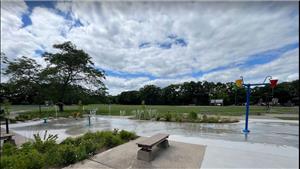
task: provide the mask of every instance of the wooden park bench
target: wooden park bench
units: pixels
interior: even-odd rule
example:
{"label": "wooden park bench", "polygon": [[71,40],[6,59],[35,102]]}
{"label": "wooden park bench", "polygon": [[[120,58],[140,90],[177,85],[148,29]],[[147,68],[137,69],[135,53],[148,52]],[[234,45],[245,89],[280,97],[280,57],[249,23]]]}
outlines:
{"label": "wooden park bench", "polygon": [[153,147],[157,145],[157,147],[164,148],[165,148],[169,147],[169,143],[167,139],[169,136],[169,134],[156,134],[148,138],[137,143],[138,147],[142,147],[141,148],[137,153],[137,159],[149,162],[154,159],[153,148]]}
{"label": "wooden park bench", "polygon": [[8,133],[10,134],[5,133],[1,133],[0,138],[0,140],[4,140],[4,143],[9,142],[15,145],[16,144],[14,139],[12,137],[15,135],[13,134],[12,134]]}

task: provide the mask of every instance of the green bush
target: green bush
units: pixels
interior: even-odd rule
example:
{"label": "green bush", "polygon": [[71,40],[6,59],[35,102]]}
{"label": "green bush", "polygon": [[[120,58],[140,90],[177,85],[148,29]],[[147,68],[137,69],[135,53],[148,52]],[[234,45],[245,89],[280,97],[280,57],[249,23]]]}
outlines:
{"label": "green bush", "polygon": [[58,150],[61,155],[62,159],[61,160],[61,164],[63,165],[67,165],[75,163],[77,160],[77,154],[76,147],[73,145],[68,145],[62,144],[64,145],[59,146]]}
{"label": "green bush", "polygon": [[168,111],[165,115],[165,120],[167,121],[171,121],[172,117],[172,114]]}
{"label": "green bush", "polygon": [[188,117],[190,120],[194,120],[198,119],[198,114],[194,112],[190,112],[188,116]]}
{"label": "green bush", "polygon": [[62,166],[63,164],[63,158],[65,157],[62,157],[62,153],[59,151],[58,151],[60,144],[59,146],[58,144],[48,149],[46,153],[44,154],[46,161],[45,159],[46,167],[51,167],[51,166],[55,167]]}
{"label": "green bush", "polygon": [[2,152],[4,156],[5,155],[9,156],[14,154],[17,150],[16,146],[10,143],[4,143],[2,148]]}
{"label": "green bush", "polygon": [[25,153],[23,152],[19,153],[13,157],[13,158],[15,162],[11,168],[21,169],[38,169],[43,168],[43,166],[45,166],[44,160],[45,162],[44,156],[35,149],[31,149],[29,152]]}
{"label": "green bush", "polygon": [[14,167],[14,165],[17,161],[15,157],[16,156],[9,156],[1,155],[0,162],[0,168],[3,169],[13,169]]}
{"label": "green bush", "polygon": [[123,143],[123,142],[120,138],[119,136],[109,135],[105,138],[104,146],[108,148],[111,148],[119,145]]}
{"label": "green bush", "polygon": [[132,132],[124,131],[126,130],[121,130],[119,133],[121,139],[127,141],[133,140],[133,139],[137,138],[136,134]]}
{"label": "green bush", "polygon": [[207,115],[205,113],[202,117],[202,120],[205,121],[207,120]]}
{"label": "green bush", "polygon": [[183,115],[181,113],[177,113],[175,116],[175,121],[178,122],[182,122],[183,120]]}
{"label": "green bush", "polygon": [[82,144],[77,147],[76,148],[76,161],[80,161],[86,159],[89,155],[88,151],[87,153],[87,148],[85,148],[89,145],[83,144]]}
{"label": "green bush", "polygon": [[80,146],[82,146],[84,148],[87,155],[90,155],[95,153],[97,149],[97,144],[91,139],[86,139],[88,140],[83,140]]}
{"label": "green bush", "polygon": [[35,139],[33,143],[28,142],[23,144],[18,150],[14,145],[7,143],[3,145],[1,157],[1,169],[24,169],[51,168],[56,167],[60,168],[67,165],[72,164],[78,161],[83,160],[94,154],[98,151],[102,151],[108,148],[111,148],[133,139],[135,139],[137,136],[133,133],[122,130],[123,131],[113,133],[112,131],[99,131],[95,133],[88,132],[82,136],[75,138],[67,138],[59,144],[56,143],[56,139],[55,135],[47,135],[47,131],[42,139],[39,134],[34,135]]}

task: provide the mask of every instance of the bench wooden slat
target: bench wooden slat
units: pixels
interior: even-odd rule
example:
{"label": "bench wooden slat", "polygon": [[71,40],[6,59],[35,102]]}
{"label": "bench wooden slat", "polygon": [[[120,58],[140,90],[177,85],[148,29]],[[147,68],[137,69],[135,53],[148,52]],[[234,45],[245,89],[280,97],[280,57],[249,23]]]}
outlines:
{"label": "bench wooden slat", "polygon": [[137,143],[138,146],[141,147],[146,147],[150,148],[159,143],[163,141],[170,136],[168,135],[170,134],[164,134],[158,133],[160,134],[156,134],[144,140]]}
{"label": "bench wooden slat", "polygon": [[8,133],[10,134],[2,133],[0,135],[0,140],[5,139],[11,138],[11,137],[15,135],[13,134],[12,134]]}

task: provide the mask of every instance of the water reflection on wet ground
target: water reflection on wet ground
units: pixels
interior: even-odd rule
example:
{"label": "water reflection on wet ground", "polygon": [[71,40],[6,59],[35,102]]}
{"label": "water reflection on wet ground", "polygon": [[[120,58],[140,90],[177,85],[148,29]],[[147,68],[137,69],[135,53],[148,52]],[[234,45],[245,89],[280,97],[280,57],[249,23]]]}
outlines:
{"label": "water reflection on wet ground", "polygon": [[92,118],[92,125],[88,127],[88,122],[87,118],[77,119],[79,120],[71,119],[66,119],[52,120],[45,124],[41,121],[35,122],[31,122],[20,124],[12,124],[11,129],[27,137],[31,137],[33,133],[39,132],[47,130],[53,133],[58,133],[59,137],[62,139],[68,136],[83,134],[88,131],[111,130],[115,128],[128,130],[131,131],[135,131],[138,135],[145,136],[150,136],[156,133],[167,133],[172,135],[176,135],[224,140],[237,141],[244,141],[256,143],[262,143],[282,145],[297,147],[299,147],[299,123],[291,123],[271,121],[250,121],[249,126],[251,131],[245,140],[245,136],[241,131],[244,126],[244,123],[219,124],[189,123],[162,122],[152,121],[148,121],[132,120],[124,118],[114,117],[97,116]]}

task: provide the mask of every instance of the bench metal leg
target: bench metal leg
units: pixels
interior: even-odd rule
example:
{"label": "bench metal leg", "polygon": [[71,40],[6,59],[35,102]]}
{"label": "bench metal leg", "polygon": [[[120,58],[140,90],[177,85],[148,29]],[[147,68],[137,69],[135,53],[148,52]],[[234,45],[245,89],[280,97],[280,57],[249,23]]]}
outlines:
{"label": "bench metal leg", "polygon": [[168,140],[165,140],[159,144],[158,145],[159,148],[168,148],[169,147],[169,143]]}
{"label": "bench metal leg", "polygon": [[140,149],[139,151],[138,149],[137,155],[137,159],[140,160],[147,161],[148,162],[152,161],[153,157],[152,152],[153,151],[149,150]]}

